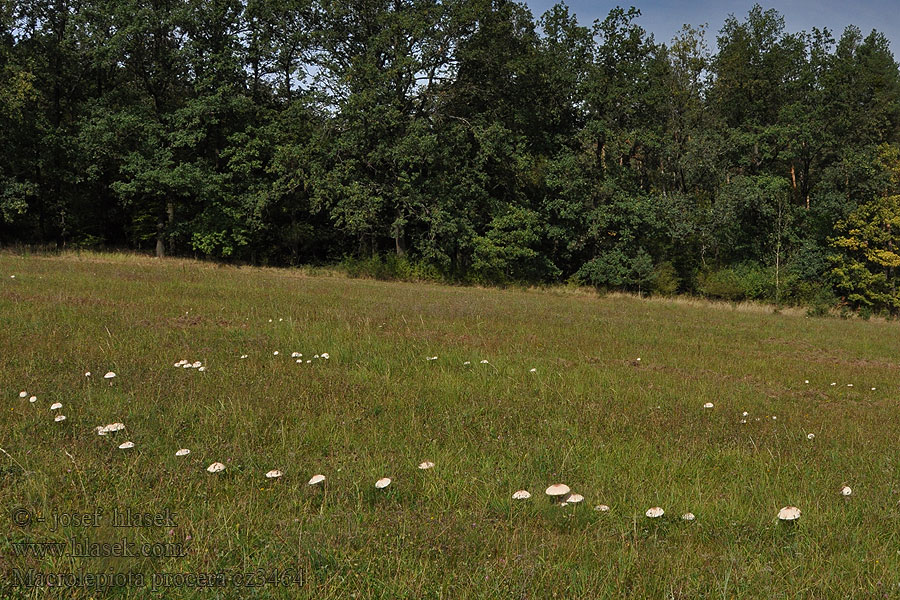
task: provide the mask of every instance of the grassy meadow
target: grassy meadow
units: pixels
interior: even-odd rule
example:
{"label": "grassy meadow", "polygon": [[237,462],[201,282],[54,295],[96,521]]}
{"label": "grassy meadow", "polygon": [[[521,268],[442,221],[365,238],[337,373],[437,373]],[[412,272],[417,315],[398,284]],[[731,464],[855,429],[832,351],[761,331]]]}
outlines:
{"label": "grassy meadow", "polygon": [[[0,481],[0,598],[847,598],[900,598],[900,323],[814,318],[761,308],[598,295],[582,291],[482,289],[351,279],[296,270],[258,269],[120,255],[25,256],[0,253]],[[72,540],[100,543],[122,540],[156,547],[181,544],[180,556],[38,556],[24,544]],[[108,516],[125,509],[150,515],[174,514],[167,523],[114,528]],[[19,577],[31,573],[81,573],[82,584],[28,587]],[[544,496],[545,487],[559,481],[586,497],[580,505],[558,506]],[[93,586],[82,583],[92,572],[144,577],[143,585]],[[97,524],[56,526],[52,515],[94,514],[103,513]],[[779,524],[775,515],[788,504],[803,510],[797,525]],[[233,578],[216,588],[197,580],[201,573]],[[99,437],[96,426],[124,422],[125,430]],[[172,367],[179,360],[202,361],[206,371]],[[666,510],[659,520],[643,516],[654,505]],[[306,485],[314,473],[327,476],[324,486]],[[525,502],[510,498],[520,488],[533,493]],[[205,468],[217,460],[227,469],[212,475]],[[384,491],[373,486],[382,476],[393,480]],[[273,468],[285,473],[279,480],[264,477]]]}

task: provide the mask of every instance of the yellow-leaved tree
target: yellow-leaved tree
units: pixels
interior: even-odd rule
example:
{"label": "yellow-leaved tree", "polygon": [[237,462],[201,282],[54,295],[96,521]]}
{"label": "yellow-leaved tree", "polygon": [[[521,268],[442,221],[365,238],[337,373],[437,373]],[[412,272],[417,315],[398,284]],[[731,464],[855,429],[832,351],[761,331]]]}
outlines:
{"label": "yellow-leaved tree", "polygon": [[847,218],[836,223],[835,230],[838,235],[831,239],[831,245],[841,253],[830,256],[833,267],[831,273],[835,287],[853,307],[875,310],[886,310],[892,314],[900,311],[900,293],[897,280],[900,275],[900,193],[900,147],[885,144],[879,150],[879,160],[886,176],[885,194],[859,206]]}

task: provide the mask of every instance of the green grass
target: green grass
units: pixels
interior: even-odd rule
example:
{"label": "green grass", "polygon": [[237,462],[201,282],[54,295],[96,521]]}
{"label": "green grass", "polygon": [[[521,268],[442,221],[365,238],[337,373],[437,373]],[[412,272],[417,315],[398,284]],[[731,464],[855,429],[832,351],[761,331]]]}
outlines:
{"label": "green grass", "polygon": [[[550,291],[495,290],[312,276],[302,271],[224,267],[186,261],[92,254],[51,257],[0,254],[0,445],[0,520],[0,598],[553,598],[765,598],[900,597],[900,417],[898,413],[900,329],[895,323],[816,319],[720,305]],[[39,572],[151,574],[297,570],[300,584],[202,590],[183,585],[156,592],[134,585],[101,589],[27,589],[15,586],[14,570]],[[61,541],[71,536],[87,541],[184,542],[187,556],[166,558],[17,558],[13,545],[23,541]],[[176,527],[68,527],[53,533],[50,521],[18,528],[10,516],[20,506],[35,515],[120,510],[175,513]],[[561,508],[545,500],[543,489],[562,481],[587,498],[582,506]],[[775,513],[791,503],[804,511],[798,527],[779,526]],[[289,357],[292,351],[331,356],[300,366]],[[94,427],[124,421],[127,430],[101,438]],[[310,490],[305,482],[316,472],[328,476],[326,490]],[[179,359],[202,360],[208,371],[172,368]],[[666,509],[664,518],[651,523],[642,514],[656,504]],[[376,493],[373,482],[386,475],[394,480],[386,493]],[[52,402],[62,402],[67,421],[53,422]],[[215,460],[227,464],[226,472],[211,476],[204,468]],[[520,487],[535,494],[527,503],[509,498]],[[264,479],[270,468],[285,471],[278,482]],[[18,396],[21,389],[39,397],[34,405]],[[847,500],[837,492],[844,483],[855,490]],[[424,459],[437,463],[429,472],[415,468]],[[101,376],[110,369],[119,375],[110,386]],[[689,510],[698,516],[692,524],[679,520]],[[136,443],[133,450],[116,449],[126,439]],[[193,450],[186,458],[173,455],[182,446]],[[603,502],[610,513],[591,510]]]}

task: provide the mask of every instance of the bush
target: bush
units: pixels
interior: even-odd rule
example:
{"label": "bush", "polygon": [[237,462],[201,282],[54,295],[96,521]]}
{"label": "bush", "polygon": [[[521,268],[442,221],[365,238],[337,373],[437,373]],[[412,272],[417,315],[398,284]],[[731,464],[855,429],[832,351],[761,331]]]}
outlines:
{"label": "bush", "polygon": [[792,305],[801,305],[816,302],[829,305],[829,309],[835,303],[829,286],[802,280],[796,273],[786,268],[782,268],[779,274],[777,290],[775,268],[771,266],[763,266],[757,263],[748,262],[725,268],[703,271],[698,275],[696,283],[697,290],[706,297],[737,301],[746,299]]}
{"label": "bush", "polygon": [[701,295],[710,298],[737,301],[744,299],[746,296],[745,291],[740,278],[734,270],[729,268],[714,270],[702,271],[698,274],[696,283],[697,289]]}
{"label": "bush", "polygon": [[[743,263],[735,266],[734,271],[747,299],[773,302],[776,301],[776,280],[774,267],[764,267],[756,263]],[[786,274],[783,269],[780,275],[781,296],[784,296],[784,290],[787,284]]]}
{"label": "bush", "polygon": [[349,277],[358,278],[371,278],[381,280],[427,281],[441,281],[445,278],[438,268],[425,262],[412,260],[406,257],[401,257],[391,254],[384,256],[378,255],[366,258],[345,257],[339,266]]}
{"label": "bush", "polygon": [[680,280],[678,277],[677,272],[673,264],[667,261],[657,265],[654,271],[654,282],[652,288],[653,293],[665,296],[671,296],[677,293],[680,286]]}
{"label": "bush", "polygon": [[641,292],[653,289],[656,274],[650,255],[641,247],[632,257],[628,255],[620,249],[609,250],[584,263],[574,276],[583,284],[591,285],[598,289],[610,289],[619,288],[632,289]]}

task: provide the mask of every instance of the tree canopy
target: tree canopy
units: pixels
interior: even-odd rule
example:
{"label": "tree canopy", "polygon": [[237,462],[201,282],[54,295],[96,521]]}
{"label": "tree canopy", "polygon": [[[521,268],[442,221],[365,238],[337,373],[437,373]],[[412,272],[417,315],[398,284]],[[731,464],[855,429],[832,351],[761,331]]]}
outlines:
{"label": "tree canopy", "polygon": [[0,244],[31,244],[63,248],[113,247],[268,264],[373,262],[392,273],[489,283],[573,281],[605,288],[798,302],[832,301],[894,313],[900,310],[897,288],[900,150],[900,71],[884,35],[848,26],[837,39],[828,29],[790,34],[780,13],[755,6],[744,16],[730,16],[713,36],[706,26],[687,26],[670,41],[658,41],[638,25],[639,10],[615,7],[604,19],[585,25],[563,3],[538,16],[512,0],[125,0],[0,0]]}

